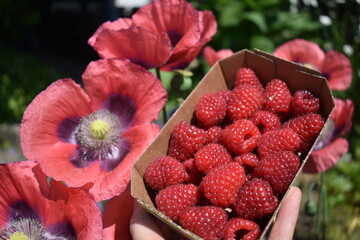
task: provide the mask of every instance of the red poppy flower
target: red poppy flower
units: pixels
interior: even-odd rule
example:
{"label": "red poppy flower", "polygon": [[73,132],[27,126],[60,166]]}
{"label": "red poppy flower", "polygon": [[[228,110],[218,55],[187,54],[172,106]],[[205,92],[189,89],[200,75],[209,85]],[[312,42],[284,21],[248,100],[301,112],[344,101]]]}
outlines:
{"label": "red poppy flower", "polygon": [[313,151],[303,169],[304,173],[317,173],[325,171],[334,165],[348,150],[349,143],[346,139],[341,137],[344,134],[351,128],[352,122],[351,120],[354,109],[354,105],[352,101],[348,99],[345,100],[335,99],[335,108],[332,114],[324,132],[315,146]]}
{"label": "red poppy flower", "polygon": [[205,59],[210,66],[213,66],[217,61],[227,57],[233,54],[233,51],[229,49],[224,49],[217,51],[215,51],[212,47],[208,46],[206,46],[203,51],[203,54]]}
{"label": "red poppy flower", "polygon": [[127,60],[111,59],[105,59],[90,63],[82,75],[85,91],[71,79],[62,79],[55,82],[35,98],[25,111],[20,129],[21,145],[24,155],[30,160],[37,161],[46,174],[59,181],[65,181],[70,187],[79,187],[84,186],[97,201],[108,199],[122,192],[126,187],[130,179],[131,166],[135,160],[153,139],[159,131],[159,127],[151,122],[157,118],[167,99],[167,94],[160,81],[153,74],[139,66]]}
{"label": "red poppy flower", "polygon": [[103,214],[104,239],[109,240],[119,239],[124,240],[130,240],[132,239],[129,228],[130,228],[130,221],[133,213],[134,199],[130,193],[130,187],[125,191],[121,194],[110,199],[106,205]]}
{"label": "red poppy flower", "polygon": [[351,64],[348,58],[344,55],[334,50],[324,53],[321,49],[316,43],[312,42],[302,39],[296,39],[287,42],[280,46],[275,50],[274,55],[288,60],[294,62],[304,65],[308,67],[313,68],[321,72],[321,75],[327,78],[329,83],[330,88],[334,90],[343,90],[347,89],[350,85],[352,80],[352,69]]}
{"label": "red poppy flower", "polygon": [[103,233],[100,210],[89,194],[80,189],[71,189],[58,182],[53,181],[50,187],[45,176],[35,162],[25,161],[23,162],[17,162],[0,165],[0,233],[1,239],[103,239]]}
{"label": "red poppy flower", "polygon": [[203,46],[209,41],[216,32],[217,24],[214,15],[209,11],[198,11],[189,3],[185,0],[154,0],[149,4],[141,8],[133,15],[131,19],[119,19],[113,22],[107,22],[100,26],[88,42],[98,53],[103,58],[109,58],[113,57],[126,58],[146,68],[161,67],[162,70],[168,71],[185,68],[200,52]]}

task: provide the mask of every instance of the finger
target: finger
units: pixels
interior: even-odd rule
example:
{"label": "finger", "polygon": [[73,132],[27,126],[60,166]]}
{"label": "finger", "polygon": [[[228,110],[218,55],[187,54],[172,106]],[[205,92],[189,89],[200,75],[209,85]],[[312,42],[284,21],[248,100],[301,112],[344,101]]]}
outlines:
{"label": "finger", "polygon": [[289,240],[293,239],[293,235],[294,233],[297,220],[299,214],[301,198],[301,190],[297,187],[292,187],[281,207],[278,214],[272,229],[270,236],[268,240]]}
{"label": "finger", "polygon": [[164,239],[161,233],[152,216],[141,207],[137,201],[134,201],[134,209],[132,217],[130,223],[130,232],[133,240],[141,240],[145,239],[154,240],[164,240]]}

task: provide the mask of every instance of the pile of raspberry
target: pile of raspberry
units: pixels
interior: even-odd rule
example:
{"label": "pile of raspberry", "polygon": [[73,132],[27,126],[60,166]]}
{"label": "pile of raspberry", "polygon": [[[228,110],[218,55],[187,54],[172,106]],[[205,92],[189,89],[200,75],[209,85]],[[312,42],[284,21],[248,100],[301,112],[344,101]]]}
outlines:
{"label": "pile of raspberry", "polygon": [[262,223],[271,217],[299,169],[302,156],[307,153],[324,125],[324,121],[319,113],[320,100],[306,89],[291,92],[285,82],[277,78],[273,79],[263,86],[253,69],[243,67],[237,71],[234,89],[205,94],[197,103],[192,124],[181,121],[173,129],[170,140],[167,155],[156,158],[147,168],[144,175],[145,183],[156,193],[155,202],[157,209],[175,222],[204,239],[257,239],[262,229]]}

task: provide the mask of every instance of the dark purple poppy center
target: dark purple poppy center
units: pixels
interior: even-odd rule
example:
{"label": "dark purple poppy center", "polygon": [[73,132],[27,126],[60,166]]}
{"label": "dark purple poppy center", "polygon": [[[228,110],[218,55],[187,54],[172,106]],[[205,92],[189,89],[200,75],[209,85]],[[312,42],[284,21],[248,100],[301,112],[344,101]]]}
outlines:
{"label": "dark purple poppy center", "polygon": [[70,161],[77,167],[86,167],[92,162],[99,160],[102,169],[109,171],[113,170],[121,161],[129,151],[130,145],[126,139],[121,138],[122,128],[119,119],[116,115],[105,109],[102,109],[82,118],[79,122],[78,128],[75,134],[76,135],[77,149]]}
{"label": "dark purple poppy center", "polygon": [[335,122],[331,120],[330,120],[328,124],[326,125],[324,130],[321,134],[319,139],[316,143],[314,147],[314,150],[318,150],[323,148],[329,145],[334,139],[336,133]]}
{"label": "dark purple poppy center", "polygon": [[100,161],[100,167],[106,171],[111,171],[120,163],[130,150],[130,144],[128,140],[121,137],[121,134],[132,126],[136,108],[135,102],[130,97],[119,94],[111,94],[103,104],[100,110],[83,117],[70,117],[61,122],[58,128],[58,136],[61,141],[77,145],[76,150],[70,160],[73,165],[80,168],[86,167],[95,161]]}
{"label": "dark purple poppy center", "polygon": [[66,221],[60,222],[53,225],[48,226],[44,226],[38,213],[37,209],[30,206],[27,202],[23,201],[17,201],[9,206],[8,217],[8,222],[1,228],[0,233],[1,239],[30,239],[53,240],[68,240],[76,239],[76,234],[74,229],[71,224]]}
{"label": "dark purple poppy center", "polygon": [[167,33],[170,39],[171,45],[174,48],[179,41],[181,40],[182,36],[182,34],[177,31],[173,30],[169,30]]}

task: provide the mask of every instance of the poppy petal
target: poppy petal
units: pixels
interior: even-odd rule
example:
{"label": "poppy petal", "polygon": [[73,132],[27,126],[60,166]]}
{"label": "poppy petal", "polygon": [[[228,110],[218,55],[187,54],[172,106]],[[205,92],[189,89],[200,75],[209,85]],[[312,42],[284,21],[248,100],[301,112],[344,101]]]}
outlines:
{"label": "poppy petal", "polygon": [[134,63],[148,69],[157,67],[165,63],[169,58],[171,54],[171,48],[169,36],[165,32],[159,33],[154,33],[137,26],[134,26],[127,29],[117,31],[105,30],[100,33],[93,47],[102,58],[124,58],[128,59]]}
{"label": "poppy petal", "polygon": [[103,232],[101,216],[101,212],[95,201],[91,198],[89,194],[79,189],[69,189],[68,199],[66,203],[66,210],[65,215],[70,224],[73,226],[75,231],[76,231],[77,239],[90,239],[99,240],[103,239]]}
{"label": "poppy petal", "polygon": [[352,69],[351,64],[348,58],[344,55],[334,50],[333,50],[326,53],[324,62],[321,68],[321,72],[323,76],[327,78],[329,83],[330,88],[334,90],[345,90],[351,85],[352,79]]}
{"label": "poppy petal", "polygon": [[214,15],[211,11],[207,10],[203,11],[199,11],[199,23],[201,34],[201,38],[210,41],[212,37],[217,31],[217,23]]}
{"label": "poppy petal", "polygon": [[[29,161],[24,161],[22,162],[17,162],[0,165],[0,226],[4,225],[12,215],[11,211],[16,211],[14,216],[19,217],[23,214],[23,217],[31,216],[39,219],[44,224],[53,224],[60,221],[63,221],[64,214],[62,212],[63,208],[62,207],[63,203],[59,202],[49,202],[41,192],[39,184],[32,169],[36,166],[36,163]],[[51,217],[48,216],[50,207],[55,214]],[[43,188],[48,187],[44,185]]]}
{"label": "poppy petal", "polygon": [[89,106],[90,100],[80,86],[70,79],[62,79],[53,83],[45,90],[36,96],[34,100],[30,103],[25,111],[20,128],[20,133],[21,147],[24,155],[30,160],[34,160],[42,162],[48,160],[43,158],[45,149],[49,149],[55,145],[63,143],[67,139],[61,139],[62,132],[67,132],[69,139],[71,134],[68,133],[69,128],[63,131],[61,126],[64,121],[71,118],[78,118],[86,115],[92,112]]}
{"label": "poppy petal", "polygon": [[138,10],[132,17],[133,23],[154,32],[164,32],[168,34],[171,41],[171,45],[173,46],[173,53],[169,61],[170,63],[179,59],[186,55],[189,49],[190,49],[197,45],[201,35],[201,31],[199,25],[199,15],[197,10],[189,3],[185,0],[175,0],[171,1],[155,0],[154,1]]}
{"label": "poppy petal", "polygon": [[131,146],[130,152],[127,155],[117,167],[113,171],[107,172],[104,171],[97,179],[96,181],[89,191],[92,196],[97,202],[108,199],[112,197],[122,193],[126,188],[129,183],[130,179],[131,168],[135,161],[140,155],[156,136],[160,130],[158,125],[154,124],[146,124],[142,125],[138,125],[130,129],[121,136],[126,139],[130,142]]}
{"label": "poppy petal", "polygon": [[105,239],[110,240],[116,239],[127,240],[132,240],[129,229],[130,227],[130,221],[133,211],[134,199],[131,195],[129,185],[128,188],[121,194],[110,199],[107,204],[103,212],[103,222],[105,235]]}
{"label": "poppy petal", "polygon": [[161,67],[161,70],[166,71],[172,71],[176,69],[183,69],[187,67],[200,53],[204,46],[210,41],[212,36],[216,33],[217,25],[214,15],[209,11],[204,11],[202,12],[198,12],[199,18],[199,25],[201,33],[201,38],[198,43],[191,48],[187,51],[186,55],[179,58],[172,57],[170,61],[165,65]]}
{"label": "poppy petal", "polygon": [[[143,68],[127,60],[111,59],[101,59],[103,60],[94,61],[89,64],[83,75],[83,79],[86,90],[91,99],[91,103],[94,109],[99,109],[107,107],[109,99],[113,97],[117,98],[121,95],[121,99],[130,99],[123,103],[117,102],[116,107],[108,110],[118,115],[119,119],[127,119],[129,126],[139,124],[147,123],[158,118],[159,113],[167,101],[167,93],[158,78],[150,72]],[[134,101],[134,109],[127,109],[124,113],[123,111],[128,105],[130,101]],[[125,118],[132,110],[135,116],[129,118]]]}
{"label": "poppy petal", "polygon": [[97,40],[99,34],[103,31],[107,29],[117,31],[115,30],[126,29],[133,25],[131,18],[120,18],[112,22],[110,21],[105,22],[101,25],[100,26],[90,38],[89,37],[88,44],[93,47],[94,47],[95,44]]}
{"label": "poppy petal", "polygon": [[328,169],[337,163],[340,159],[348,150],[349,144],[347,140],[343,138],[338,138],[330,144],[323,148],[312,152],[303,169],[303,172],[308,173],[318,173],[326,171]]}
{"label": "poppy petal", "polygon": [[220,50],[216,52],[212,47],[208,46],[206,46],[203,51],[203,55],[205,59],[210,66],[213,66],[217,61],[229,56],[233,54],[233,51],[229,49],[226,49]]}
{"label": "poppy petal", "polygon": [[309,65],[316,69],[316,70],[320,71],[323,62],[325,58],[325,55],[323,51],[316,43],[312,42],[302,39],[294,39],[283,44],[277,48],[275,50],[273,54],[276,56],[296,63]]}
{"label": "poppy petal", "polygon": [[38,160],[38,161],[42,168],[44,173],[58,181],[64,181],[68,185],[72,187],[80,187],[90,182],[94,182],[98,176],[102,172],[99,161],[95,161],[91,163],[85,167],[76,167],[70,160],[76,152],[76,146],[72,144],[64,143],[59,143],[50,148],[46,151],[44,151],[42,158]]}
{"label": "poppy petal", "polygon": [[352,118],[354,109],[354,105],[352,101],[349,99],[343,100],[336,98],[335,99],[335,107],[333,112],[331,116],[331,118],[335,123],[335,130],[336,128],[334,135],[335,137],[339,137],[345,133],[351,128],[352,124]]}

